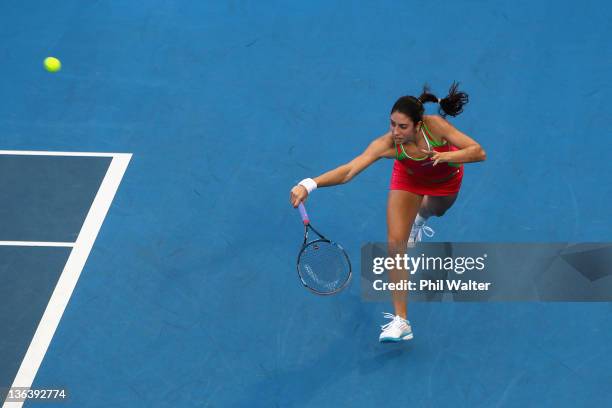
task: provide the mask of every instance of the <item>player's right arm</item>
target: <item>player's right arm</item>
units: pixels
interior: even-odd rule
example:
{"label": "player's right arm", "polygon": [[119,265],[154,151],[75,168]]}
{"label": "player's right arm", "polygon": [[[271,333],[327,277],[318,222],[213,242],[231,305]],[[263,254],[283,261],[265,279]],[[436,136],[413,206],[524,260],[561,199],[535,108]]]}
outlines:
{"label": "player's right arm", "polygon": [[[349,162],[342,165],[319,176],[314,178],[317,187],[327,187],[346,183],[352,179],[362,171],[382,157],[393,158],[395,154],[391,133],[390,132],[376,139],[368,146],[364,152]],[[307,198],[308,192],[304,186],[297,185],[291,190],[290,199],[291,204],[296,207]]]}

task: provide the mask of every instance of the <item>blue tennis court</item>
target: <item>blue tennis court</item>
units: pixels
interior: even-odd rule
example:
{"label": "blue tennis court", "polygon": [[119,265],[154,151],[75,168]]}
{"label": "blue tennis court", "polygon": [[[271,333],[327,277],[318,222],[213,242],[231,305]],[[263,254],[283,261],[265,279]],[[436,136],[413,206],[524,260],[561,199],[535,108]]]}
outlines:
{"label": "blue tennis court", "polygon": [[[462,115],[449,120],[484,146],[488,161],[467,165],[460,196],[450,211],[431,222],[439,242],[610,242],[612,188],[606,138],[612,127],[612,113],[606,99],[612,88],[610,4],[603,2],[387,2],[316,1],[307,3],[229,1],[67,2],[0,2],[1,103],[0,108],[0,186],[2,193],[0,244],[0,390],[23,384],[34,389],[66,388],[69,398],[45,405],[65,407],[279,407],[407,405],[422,407],[608,406],[612,398],[612,304],[605,302],[408,303],[415,340],[394,345],[378,343],[382,312],[391,312],[389,304],[362,301],[358,277],[337,296],[319,297],[303,289],[294,269],[304,231],[299,217],[288,201],[290,188],[305,177],[313,177],[352,159],[389,128],[389,110],[398,96],[418,94],[426,82],[441,95],[455,79],[471,98]],[[308,200],[309,214],[319,228],[343,244],[357,269],[362,244],[386,239],[386,203],[393,160],[380,160],[346,185],[316,190]],[[63,61],[59,73],[45,72],[41,61],[52,54]]]}

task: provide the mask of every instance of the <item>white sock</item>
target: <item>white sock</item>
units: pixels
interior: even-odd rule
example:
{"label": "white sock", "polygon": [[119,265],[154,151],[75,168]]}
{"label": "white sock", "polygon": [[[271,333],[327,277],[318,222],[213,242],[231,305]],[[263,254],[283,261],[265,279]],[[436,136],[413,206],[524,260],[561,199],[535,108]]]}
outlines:
{"label": "white sock", "polygon": [[418,225],[423,225],[426,221],[428,219],[423,217],[419,214],[416,215],[414,223]]}

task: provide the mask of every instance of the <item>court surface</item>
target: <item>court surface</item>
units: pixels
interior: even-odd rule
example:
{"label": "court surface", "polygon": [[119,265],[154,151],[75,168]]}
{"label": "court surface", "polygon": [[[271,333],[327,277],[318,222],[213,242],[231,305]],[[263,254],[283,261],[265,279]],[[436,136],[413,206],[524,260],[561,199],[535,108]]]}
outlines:
{"label": "court surface", "polygon": [[[436,241],[515,242],[609,242],[612,224],[608,204],[612,199],[607,137],[612,126],[608,95],[612,92],[609,5],[605,2],[390,2],[315,1],[307,3],[227,1],[69,2],[0,2],[1,103],[0,108],[0,186],[2,193],[0,244],[0,388],[29,377],[33,388],[66,387],[70,399],[45,406],[88,407],[267,407],[408,405],[422,407],[606,406],[612,398],[612,306],[608,303],[415,303],[408,308],[416,339],[407,344],[378,344],[382,313],[391,311],[390,304],[362,302],[357,281],[336,297],[320,298],[304,290],[297,280],[294,261],[304,233],[297,213],[288,204],[289,189],[302,178],[313,177],[351,159],[388,128],[389,110],[398,96],[418,93],[425,81],[441,97],[455,79],[470,96],[470,103],[452,123],[481,143],[488,153],[487,162],[467,166],[460,197],[445,217],[432,220]],[[386,239],[386,199],[393,161],[379,161],[347,185],[315,191],[307,203],[310,217],[320,230],[341,243],[356,262],[362,244]],[[58,326],[45,329],[49,349],[32,340],[64,271],[68,270],[75,287],[65,287],[66,308],[55,308]],[[62,60],[63,70],[53,75],[42,70],[42,60],[51,54]],[[102,190],[107,211],[95,204]],[[85,222],[94,207],[96,225]],[[75,251],[81,263],[67,267]],[[87,236],[86,248],[76,244]]]}

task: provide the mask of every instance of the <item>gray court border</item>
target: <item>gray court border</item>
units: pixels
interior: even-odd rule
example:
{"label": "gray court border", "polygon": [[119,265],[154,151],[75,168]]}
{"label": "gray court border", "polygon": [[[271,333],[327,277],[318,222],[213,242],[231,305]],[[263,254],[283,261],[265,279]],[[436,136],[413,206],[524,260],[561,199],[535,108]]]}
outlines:
{"label": "gray court border", "polygon": [[[46,151],[14,151],[0,150],[0,155],[70,156],[89,157],[112,157],[112,160],[91,206],[76,240],[74,243],[66,243],[14,241],[5,241],[0,243],[5,245],[44,246],[73,246],[72,250],[43,315],[11,387],[21,387],[29,389],[32,385],[37,373],[86,262],[101,227],[130,161],[132,157],[131,153],[56,152]],[[5,402],[1,408],[22,408],[23,402]]]}

